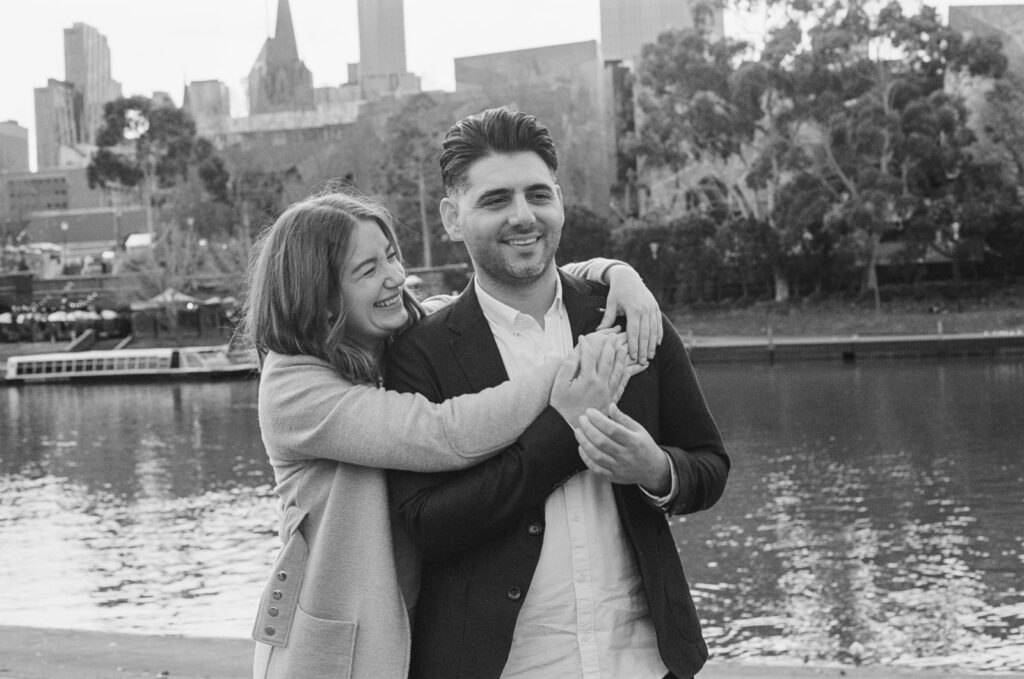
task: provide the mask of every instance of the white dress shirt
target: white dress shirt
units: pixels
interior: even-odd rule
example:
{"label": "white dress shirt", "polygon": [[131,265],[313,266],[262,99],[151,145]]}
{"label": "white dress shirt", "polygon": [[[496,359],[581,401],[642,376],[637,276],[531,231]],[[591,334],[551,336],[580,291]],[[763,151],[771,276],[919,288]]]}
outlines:
{"label": "white dress shirt", "polygon": [[[517,620],[509,657],[501,676],[505,679],[617,678],[662,679],[668,672],[658,653],[656,636],[633,552],[618,515],[611,484],[588,470],[577,474],[550,495],[545,504],[545,531],[538,565]],[[489,323],[510,379],[534,369],[550,356],[566,356],[573,348],[571,326],[562,303],[562,287],[559,279],[555,300],[545,315],[543,328],[534,318],[500,302],[476,284],[476,290],[484,315]]]}

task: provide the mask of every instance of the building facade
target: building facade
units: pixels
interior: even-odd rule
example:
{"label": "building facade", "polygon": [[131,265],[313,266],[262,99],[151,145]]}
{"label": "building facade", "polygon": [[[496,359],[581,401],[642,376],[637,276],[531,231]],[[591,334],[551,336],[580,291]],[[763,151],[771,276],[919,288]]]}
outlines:
{"label": "building facade", "polygon": [[183,96],[183,107],[196,123],[197,130],[215,128],[231,118],[230,103],[230,93],[227,86],[223,82],[216,80],[205,81],[193,81],[186,85]]}
{"label": "building facade", "polygon": [[105,104],[120,97],[122,93],[121,84],[111,78],[111,56],[107,38],[96,29],[86,24],[78,22],[64,30],[65,70],[65,81],[71,84],[82,97],[82,104],[80,128],[81,137],[78,141],[90,144],[94,143],[97,133],[103,122],[103,109]]}
{"label": "building facade", "polygon": [[724,35],[724,14],[718,3],[689,0],[600,0],[601,22],[601,45],[605,61],[623,62],[634,67],[639,60],[643,45],[655,42],[659,34],[666,31],[699,28],[708,32],[714,40]]}
{"label": "building facade", "polygon": [[419,78],[407,72],[403,0],[358,0],[358,13],[360,44],[360,61],[358,67],[358,76],[363,98],[370,100],[384,96],[399,96],[420,91]]}
{"label": "building facade", "polygon": [[266,40],[248,77],[249,115],[287,111],[314,110],[315,104],[312,74],[299,57],[288,0],[278,0],[275,36]]}
{"label": "building facade", "polygon": [[81,125],[83,100],[72,84],[50,78],[46,86],[34,90],[37,166],[40,170],[59,167],[62,147],[70,147],[81,142],[82,138]]}
{"label": "building facade", "polygon": [[17,172],[28,171],[29,167],[28,136],[28,130],[13,120],[0,122],[0,172]]}

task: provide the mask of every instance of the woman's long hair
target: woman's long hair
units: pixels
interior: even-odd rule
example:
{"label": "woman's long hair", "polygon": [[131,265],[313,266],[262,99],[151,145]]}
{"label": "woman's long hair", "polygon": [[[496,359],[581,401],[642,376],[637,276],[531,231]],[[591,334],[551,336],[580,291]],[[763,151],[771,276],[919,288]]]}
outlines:
{"label": "woman's long hair", "polygon": [[[343,376],[355,382],[377,383],[381,375],[379,360],[372,350],[351,340],[345,333],[346,312],[340,291],[342,269],[347,259],[357,221],[375,221],[401,258],[391,215],[384,207],[361,195],[335,192],[309,198],[289,206],[273,225],[263,232],[254,247],[249,267],[242,331],[261,358],[269,351],[293,355],[308,355],[327,361]],[[411,294],[403,288],[403,302],[412,323],[422,317],[422,309]]]}

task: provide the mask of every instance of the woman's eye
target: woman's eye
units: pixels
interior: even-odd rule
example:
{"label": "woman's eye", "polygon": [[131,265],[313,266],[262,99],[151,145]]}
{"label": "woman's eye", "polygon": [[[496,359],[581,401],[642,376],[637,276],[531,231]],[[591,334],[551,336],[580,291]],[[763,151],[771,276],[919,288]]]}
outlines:
{"label": "woman's eye", "polygon": [[396,261],[398,258],[397,252],[389,252],[387,256],[388,261]]}

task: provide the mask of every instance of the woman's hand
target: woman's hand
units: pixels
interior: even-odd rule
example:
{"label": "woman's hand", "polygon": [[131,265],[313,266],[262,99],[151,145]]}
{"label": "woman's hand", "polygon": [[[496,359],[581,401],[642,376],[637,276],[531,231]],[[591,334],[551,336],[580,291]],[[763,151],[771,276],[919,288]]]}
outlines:
{"label": "woman's hand", "polygon": [[661,312],[657,301],[638,273],[630,267],[621,265],[613,265],[607,271],[606,276],[609,287],[605,313],[598,329],[611,328],[618,316],[625,315],[628,352],[631,359],[643,365],[653,358],[657,347],[662,342],[663,330]]}
{"label": "woman's hand", "polygon": [[549,402],[573,428],[578,427],[580,418],[589,407],[606,413],[609,406],[620,398],[631,376],[643,370],[644,366],[628,359],[625,333],[602,330],[581,337],[576,348],[563,362],[555,379]]}

